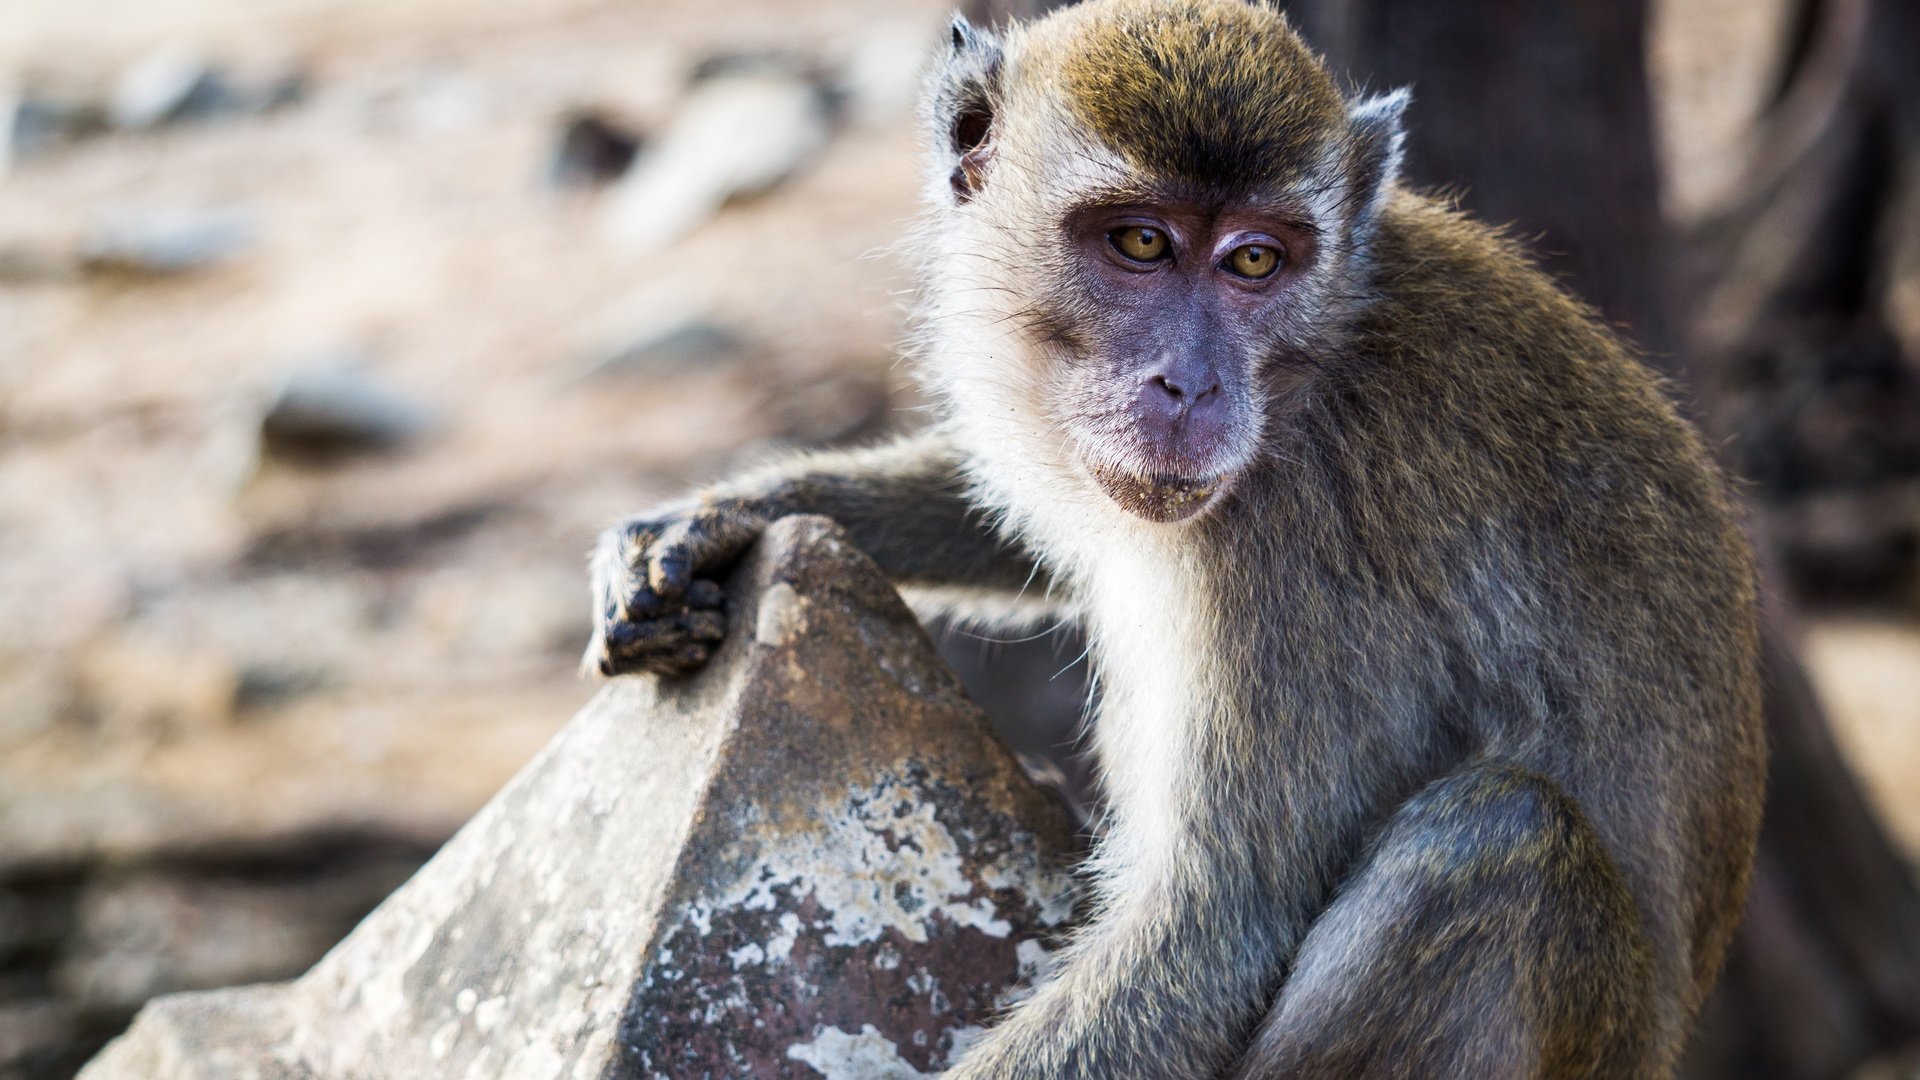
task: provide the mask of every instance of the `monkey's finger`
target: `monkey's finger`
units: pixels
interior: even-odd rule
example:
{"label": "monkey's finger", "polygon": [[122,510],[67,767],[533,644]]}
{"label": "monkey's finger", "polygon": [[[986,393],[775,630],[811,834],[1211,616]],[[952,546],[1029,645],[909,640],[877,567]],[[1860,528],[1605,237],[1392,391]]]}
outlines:
{"label": "monkey's finger", "polygon": [[758,516],[737,507],[719,506],[703,510],[671,523],[663,530],[651,549],[651,563],[647,582],[655,592],[668,599],[678,599],[690,588],[695,572],[720,568],[740,554],[762,532],[763,524]]}
{"label": "monkey's finger", "polygon": [[621,522],[608,531],[607,535],[619,563],[629,568],[637,568],[643,565],[649,552],[657,541],[661,526],[657,521],[636,518]]}
{"label": "monkey's finger", "polygon": [[715,643],[724,640],[727,632],[727,622],[725,614],[716,610],[707,609],[690,611],[677,618],[680,630],[689,638],[696,642]]}
{"label": "monkey's finger", "polygon": [[637,519],[617,524],[602,533],[592,560],[592,578],[600,616],[607,620],[653,616],[661,613],[664,607],[644,584],[647,552],[657,536],[658,523]]}
{"label": "monkey's finger", "polygon": [[693,608],[716,609],[726,607],[726,596],[724,590],[718,583],[710,579],[700,578],[693,581],[689,587],[685,599],[688,606]]}
{"label": "monkey's finger", "polygon": [[616,623],[608,628],[605,637],[605,653],[617,659],[639,657],[651,652],[661,652],[676,648],[687,642],[686,634],[668,619]]}
{"label": "monkey's finger", "polygon": [[622,599],[618,618],[631,621],[662,617],[678,606],[661,596],[646,584],[635,581],[629,583],[627,592]]}
{"label": "monkey's finger", "polygon": [[621,604],[609,606],[605,617],[609,621],[633,621],[662,618],[686,609],[725,610],[727,600],[723,587],[708,579],[695,579],[678,601],[670,601],[646,585],[636,585]]}
{"label": "monkey's finger", "polygon": [[687,674],[705,665],[711,659],[711,647],[699,644],[689,644],[666,652],[650,654],[639,661],[639,669],[666,676],[675,676]]}
{"label": "monkey's finger", "polygon": [[681,675],[704,665],[711,659],[712,646],[703,643],[680,641],[657,648],[630,653],[601,652],[592,662],[593,670],[608,678],[634,674]]}
{"label": "monkey's finger", "polygon": [[668,526],[650,551],[645,584],[664,597],[677,600],[690,585],[695,568],[703,559],[706,536],[714,530],[703,519],[711,516],[711,512],[676,521]]}
{"label": "monkey's finger", "polygon": [[726,637],[726,621],[723,613],[711,610],[686,611],[661,619],[615,623],[605,633],[605,652],[616,657],[633,656],[656,652],[672,652],[689,643],[717,643]]}
{"label": "monkey's finger", "polygon": [[654,655],[670,652],[683,646],[684,640],[667,638],[654,641],[649,648],[629,643],[621,644],[609,643],[600,650],[595,660],[600,673],[611,676],[627,674],[649,670],[647,661]]}

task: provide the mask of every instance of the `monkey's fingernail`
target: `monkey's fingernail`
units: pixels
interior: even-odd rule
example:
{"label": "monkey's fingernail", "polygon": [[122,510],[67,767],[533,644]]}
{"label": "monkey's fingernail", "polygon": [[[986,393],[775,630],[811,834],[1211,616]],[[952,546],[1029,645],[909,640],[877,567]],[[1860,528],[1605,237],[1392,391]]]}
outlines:
{"label": "monkey's fingernail", "polygon": [[689,572],[689,561],[686,555],[676,555],[661,556],[656,560],[649,575],[649,583],[655,592],[669,597],[678,595],[684,588]]}
{"label": "monkey's fingernail", "polygon": [[691,583],[687,595],[687,600],[690,605],[697,607],[718,607],[725,602],[725,591],[718,583],[708,579],[696,579]]}
{"label": "monkey's fingernail", "polygon": [[697,639],[714,642],[724,639],[726,631],[725,618],[717,612],[709,611],[694,611],[683,618],[680,623],[686,633]]}

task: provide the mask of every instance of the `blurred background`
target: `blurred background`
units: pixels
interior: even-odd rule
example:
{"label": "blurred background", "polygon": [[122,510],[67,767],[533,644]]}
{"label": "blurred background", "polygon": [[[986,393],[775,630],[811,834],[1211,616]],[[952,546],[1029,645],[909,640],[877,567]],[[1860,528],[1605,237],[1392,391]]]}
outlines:
{"label": "blurred background", "polygon": [[[913,102],[920,62],[949,5],[921,0],[13,0],[0,4],[0,937],[0,1078],[67,1077],[153,994],[297,975],[425,859],[592,694],[573,668],[585,638],[584,551],[609,519],[780,448],[854,443],[917,424],[922,403],[896,359],[908,280],[890,246],[916,209]],[[1908,0],[1305,0],[1286,6],[1356,86],[1414,85],[1412,175],[1532,240],[1550,267],[1639,339],[1742,479],[1769,562],[1774,789],[1750,918],[1688,1069],[1701,1078],[1910,1076],[1920,1018],[1920,450],[1920,15]],[[949,631],[943,646],[1017,744],[1080,786],[1068,743],[1081,696],[1071,641],[1004,645]],[[975,1],[971,14],[989,22],[1037,5]]]}

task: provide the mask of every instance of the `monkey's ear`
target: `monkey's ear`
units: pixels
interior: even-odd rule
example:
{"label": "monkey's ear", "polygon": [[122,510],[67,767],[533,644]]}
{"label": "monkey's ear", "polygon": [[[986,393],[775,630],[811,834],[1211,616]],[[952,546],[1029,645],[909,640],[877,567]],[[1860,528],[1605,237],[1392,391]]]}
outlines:
{"label": "monkey's ear", "polygon": [[992,159],[998,84],[1003,55],[1003,44],[995,34],[972,25],[962,15],[954,15],[935,61],[926,98],[930,136],[936,161],[956,202],[968,202],[984,186]]}
{"label": "monkey's ear", "polygon": [[1405,130],[1403,124],[1404,113],[1412,98],[1409,89],[1400,89],[1350,104],[1347,118],[1349,141],[1346,168],[1350,194],[1354,207],[1352,226],[1356,234],[1365,237],[1399,177],[1404,154]]}

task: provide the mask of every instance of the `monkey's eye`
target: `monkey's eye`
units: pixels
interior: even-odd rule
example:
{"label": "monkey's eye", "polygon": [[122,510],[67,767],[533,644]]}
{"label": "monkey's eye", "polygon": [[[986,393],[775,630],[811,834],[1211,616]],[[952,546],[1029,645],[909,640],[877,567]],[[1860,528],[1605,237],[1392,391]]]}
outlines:
{"label": "monkey's eye", "polygon": [[1226,263],[1228,270],[1242,277],[1257,280],[1271,276],[1281,264],[1280,253],[1273,247],[1256,244],[1248,244],[1237,248],[1229,253]]}
{"label": "monkey's eye", "polygon": [[1131,226],[1114,230],[1108,234],[1109,243],[1122,255],[1133,261],[1147,263],[1161,261],[1170,255],[1170,245],[1165,233],[1157,229],[1141,226]]}

